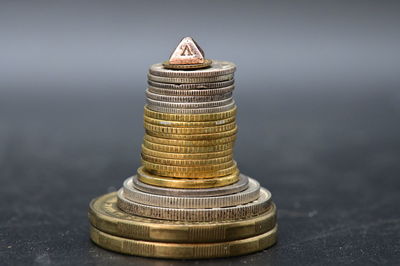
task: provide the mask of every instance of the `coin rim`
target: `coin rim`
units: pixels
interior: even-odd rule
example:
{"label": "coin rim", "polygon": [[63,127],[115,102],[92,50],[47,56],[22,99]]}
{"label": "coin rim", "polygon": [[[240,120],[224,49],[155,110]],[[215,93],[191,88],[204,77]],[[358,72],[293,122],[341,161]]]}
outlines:
{"label": "coin rim", "polygon": [[[248,254],[263,250],[274,245],[277,241],[277,231],[278,227],[277,224],[270,230],[265,233],[251,237],[237,240],[215,243],[174,243],[154,242],[124,238],[103,232],[90,225],[90,237],[93,242],[102,248],[125,254],[147,257],[178,259],[201,259],[236,256]],[[213,248],[215,253],[210,253]]]}

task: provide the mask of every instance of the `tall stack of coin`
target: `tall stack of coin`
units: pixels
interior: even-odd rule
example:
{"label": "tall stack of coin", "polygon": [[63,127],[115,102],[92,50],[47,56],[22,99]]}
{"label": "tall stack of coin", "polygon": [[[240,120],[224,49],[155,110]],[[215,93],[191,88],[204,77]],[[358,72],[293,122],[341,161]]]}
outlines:
{"label": "tall stack of coin", "polygon": [[276,242],[277,227],[276,222],[276,206],[272,203],[270,192],[260,186],[257,181],[240,173],[237,164],[233,158],[233,148],[237,131],[235,118],[236,108],[233,98],[235,64],[228,62],[205,59],[203,52],[192,38],[188,37],[181,41],[169,60],[161,64],[151,65],[148,76],[147,101],[144,111],[144,122],[145,134],[142,146],[142,165],[137,171],[136,175],[127,179],[118,193],[111,193],[93,200],[90,206],[91,238],[97,244],[107,249],[127,254],[152,257],[173,258],[206,258],[232,256],[246,254],[267,248]]}

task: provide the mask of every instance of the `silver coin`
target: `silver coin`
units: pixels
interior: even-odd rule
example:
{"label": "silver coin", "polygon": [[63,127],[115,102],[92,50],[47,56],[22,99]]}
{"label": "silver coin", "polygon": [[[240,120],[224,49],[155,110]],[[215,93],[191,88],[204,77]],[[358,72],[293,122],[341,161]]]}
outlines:
{"label": "silver coin", "polygon": [[215,89],[222,88],[230,86],[234,84],[234,80],[232,78],[231,80],[219,82],[198,83],[186,84],[180,84],[162,83],[150,80],[148,80],[148,85],[155,88],[165,89],[180,90],[190,90],[211,89]]}
{"label": "silver coin", "polygon": [[125,179],[123,186],[123,194],[126,199],[139,203],[154,206],[173,208],[191,208],[189,209],[198,208],[207,208],[228,207],[245,204],[256,200],[259,196],[260,186],[258,182],[250,178],[248,188],[244,191],[233,194],[223,196],[201,197],[166,196],[158,195],[141,191],[135,188],[132,184],[132,178]]}
{"label": "silver coin", "polygon": [[180,96],[208,96],[221,95],[229,93],[232,93],[234,89],[234,85],[226,87],[213,89],[197,89],[185,90],[167,89],[159,88],[151,86],[148,86],[148,91],[157,94],[161,95]]}
{"label": "silver coin", "polygon": [[271,205],[271,195],[269,191],[264,188],[260,188],[260,194],[257,200],[251,202],[246,204],[231,207],[215,208],[197,208],[191,209],[171,208],[152,206],[131,201],[126,198],[123,193],[123,188],[118,191],[117,205],[124,212],[131,214],[144,217],[160,219],[164,220],[177,221],[204,222],[233,220],[244,219],[256,216],[267,211]]}
{"label": "silver coin", "polygon": [[190,189],[183,189],[169,188],[159,187],[147,184],[140,181],[136,175],[131,178],[133,187],[144,192],[165,196],[170,196],[193,197],[205,197],[220,196],[227,195],[240,192],[248,188],[249,177],[243,174],[240,174],[239,179],[236,183],[229,185],[221,187],[212,188]]}
{"label": "silver coin", "polygon": [[209,108],[186,109],[170,108],[163,107],[151,105],[148,104],[144,106],[153,111],[164,113],[181,114],[198,114],[215,113],[224,112],[233,109],[235,106],[235,102],[233,101],[229,104],[224,106]]}
{"label": "silver coin", "polygon": [[160,63],[152,65],[149,70],[149,73],[153,75],[167,77],[211,77],[224,75],[229,74],[235,72],[236,68],[235,64],[225,61],[221,61],[213,60],[211,66],[207,68],[202,69],[190,70],[181,70],[167,69]]}
{"label": "silver coin", "polygon": [[146,97],[157,101],[172,102],[190,103],[197,102],[207,102],[220,101],[225,99],[232,98],[232,92],[228,92],[228,93],[209,96],[178,96],[162,95],[150,92],[149,90],[146,90]]}
{"label": "silver coin", "polygon": [[202,102],[198,103],[198,102],[185,103],[169,102],[159,101],[147,98],[146,100],[148,105],[150,106],[154,106],[167,108],[188,109],[209,108],[225,106],[233,102],[233,98],[231,96],[230,98],[218,101],[206,102]]}
{"label": "silver coin", "polygon": [[189,83],[205,83],[218,82],[225,81],[233,79],[234,75],[232,74],[223,75],[211,77],[165,77],[157,76],[150,74],[148,74],[148,79],[153,81],[165,83],[172,83],[176,84]]}

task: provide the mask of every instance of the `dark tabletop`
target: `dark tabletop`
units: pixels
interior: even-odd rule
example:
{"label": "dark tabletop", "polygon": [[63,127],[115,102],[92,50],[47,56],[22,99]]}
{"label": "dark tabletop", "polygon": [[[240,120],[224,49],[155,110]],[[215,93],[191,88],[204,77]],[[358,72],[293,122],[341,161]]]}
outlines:
{"label": "dark tabletop", "polygon": [[[399,109],[391,93],[374,92],[350,95],[344,90],[329,97],[325,95],[289,93],[265,93],[257,98],[237,92],[239,133],[235,155],[241,171],[257,179],[270,190],[278,207],[279,241],[274,247],[252,255],[226,259],[196,261],[195,264],[232,265],[240,264],[257,265],[280,264],[396,264],[400,263],[400,218]],[[0,254],[3,265],[28,264],[44,265],[129,264],[184,265],[186,261],[155,260],[122,255],[99,248],[89,241],[87,211],[89,202],[92,198],[119,188],[125,178],[134,173],[139,164],[140,145],[143,133],[142,126],[143,93],[128,93],[112,94],[103,92],[96,95],[64,95],[40,94],[8,95],[7,99],[1,99],[1,161]]]}
{"label": "dark tabletop", "polygon": [[[195,1],[181,0],[127,1],[123,0],[105,1],[16,1],[0,0],[0,265],[225,265],[400,265],[400,52],[400,5],[398,1],[282,1]],[[87,210],[91,199],[119,188],[127,177],[135,173],[140,164],[140,145],[143,137],[142,120],[147,67],[151,64],[165,60],[183,36],[193,36],[206,53],[207,58],[234,61],[238,66],[235,93],[238,110],[239,133],[235,149],[235,157],[242,172],[256,179],[271,192],[278,209],[279,242],[271,248],[251,255],[225,259],[198,261],[158,260],[122,255],[98,247],[89,240]]]}

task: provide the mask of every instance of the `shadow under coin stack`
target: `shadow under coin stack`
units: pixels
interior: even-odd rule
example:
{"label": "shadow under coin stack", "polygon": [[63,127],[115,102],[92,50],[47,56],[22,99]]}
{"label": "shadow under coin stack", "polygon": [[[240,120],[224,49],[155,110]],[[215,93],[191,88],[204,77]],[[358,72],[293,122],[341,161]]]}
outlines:
{"label": "shadow under coin stack", "polygon": [[91,239],[101,247],[122,253],[149,257],[172,258],[208,258],[233,256],[251,253],[267,248],[275,243],[277,237],[276,208],[271,199],[271,194],[254,179],[240,173],[237,164],[233,159],[233,148],[237,132],[235,103],[232,98],[234,83],[233,75],[236,68],[234,63],[205,59],[203,52],[192,38],[188,37],[181,41],[169,60],[161,64],[151,65],[148,76],[147,103],[144,110],[144,122],[145,134],[142,146],[142,165],[135,176],[128,178],[118,192],[104,195],[92,201],[90,205],[89,216],[91,224]]}

